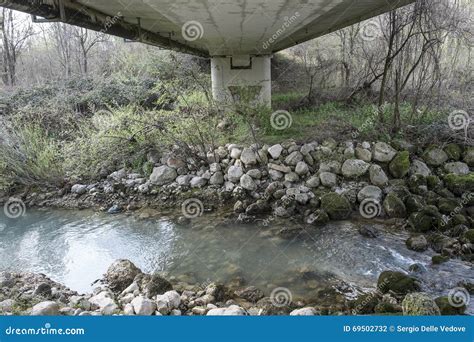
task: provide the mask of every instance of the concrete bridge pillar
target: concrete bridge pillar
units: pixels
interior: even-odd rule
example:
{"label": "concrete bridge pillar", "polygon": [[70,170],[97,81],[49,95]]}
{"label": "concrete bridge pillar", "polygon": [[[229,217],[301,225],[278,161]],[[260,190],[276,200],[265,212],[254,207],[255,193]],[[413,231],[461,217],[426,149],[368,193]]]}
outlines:
{"label": "concrete bridge pillar", "polygon": [[243,102],[242,101],[252,104],[260,104],[271,107],[271,55],[259,56],[247,56],[215,57],[211,57],[212,89],[213,96],[217,103]]}

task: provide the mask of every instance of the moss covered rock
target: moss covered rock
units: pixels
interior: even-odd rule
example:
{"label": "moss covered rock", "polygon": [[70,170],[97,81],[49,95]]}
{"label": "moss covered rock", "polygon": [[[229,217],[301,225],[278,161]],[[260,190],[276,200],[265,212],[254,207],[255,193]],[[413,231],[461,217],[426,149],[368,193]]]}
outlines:
{"label": "moss covered rock", "polygon": [[426,177],[426,181],[427,183],[428,189],[432,190],[441,188],[443,185],[443,183],[441,179],[437,176],[433,175],[430,175]]}
{"label": "moss covered rock", "polygon": [[402,309],[404,315],[413,316],[425,316],[440,315],[440,310],[434,300],[429,297],[426,293],[418,292],[414,293],[407,294],[402,303]]}
{"label": "moss covered rock", "polygon": [[471,229],[467,231],[463,234],[463,239],[467,241],[469,241],[469,242],[474,244],[474,229]]}
{"label": "moss covered rock", "polygon": [[408,222],[410,226],[413,231],[418,232],[424,233],[436,228],[440,226],[442,222],[442,217],[439,213],[436,207],[431,206],[427,206],[418,212],[412,213],[409,217]]}
{"label": "moss covered rock", "polygon": [[373,311],[377,314],[396,314],[402,312],[402,308],[398,305],[387,302],[379,302],[381,303],[377,304]]}
{"label": "moss covered rock", "polygon": [[465,163],[469,165],[470,167],[474,167],[474,147],[471,147],[467,149],[464,154],[464,159],[463,159]]}
{"label": "moss covered rock", "polygon": [[397,178],[401,178],[405,177],[408,173],[410,168],[410,163],[409,152],[407,151],[402,151],[397,154],[394,159],[390,162],[389,166],[389,170],[393,177]]}
{"label": "moss covered rock", "polygon": [[474,191],[474,174],[472,172],[466,175],[461,175],[449,174],[444,177],[444,181],[448,189],[454,193],[458,195],[465,193]]}
{"label": "moss covered rock", "polygon": [[410,214],[422,210],[422,208],[426,205],[421,196],[414,195],[410,195],[406,200],[406,203],[405,203],[407,211]]}
{"label": "moss covered rock", "polygon": [[449,257],[441,255],[434,255],[432,258],[432,263],[435,264],[440,264],[448,261],[449,259]]}
{"label": "moss covered rock", "polygon": [[405,205],[401,199],[393,192],[390,192],[386,197],[383,203],[384,210],[388,217],[393,218],[405,218],[407,214]]}
{"label": "moss covered rock", "polygon": [[448,215],[455,212],[455,210],[460,210],[459,208],[460,204],[458,200],[449,198],[442,198],[438,200],[438,207],[440,212]]}
{"label": "moss covered rock", "polygon": [[352,309],[353,314],[357,315],[364,314],[372,314],[375,312],[375,308],[379,303],[379,296],[375,293],[368,293],[370,294],[365,294],[360,296],[354,301],[350,303],[350,305]]}
{"label": "moss covered rock", "polygon": [[417,281],[413,278],[401,272],[393,271],[385,271],[380,274],[378,279],[377,286],[378,290],[384,293],[391,291],[397,294],[406,294],[412,292],[420,291],[420,287]]}
{"label": "moss covered rock", "polygon": [[325,195],[321,199],[321,208],[328,214],[331,219],[336,220],[343,220],[349,218],[352,211],[351,205],[348,199],[344,196],[333,192]]}
{"label": "moss covered rock", "polygon": [[457,306],[452,306],[447,296],[443,296],[435,299],[435,303],[439,308],[442,316],[443,315],[463,315],[466,309],[466,305]]}
{"label": "moss covered rock", "polygon": [[426,251],[428,248],[428,242],[424,236],[422,235],[414,235],[416,236],[412,236],[406,240],[406,244],[407,248],[414,251],[421,252]]}
{"label": "moss covered rock", "polygon": [[436,147],[431,147],[427,149],[423,155],[423,158],[428,165],[433,166],[439,166],[443,164],[448,160],[448,156],[445,151],[442,150]]}
{"label": "moss covered rock", "polygon": [[460,146],[456,144],[452,143],[450,144],[448,144],[444,149],[444,150],[448,156],[449,159],[457,161],[460,160],[462,154],[462,150]]}

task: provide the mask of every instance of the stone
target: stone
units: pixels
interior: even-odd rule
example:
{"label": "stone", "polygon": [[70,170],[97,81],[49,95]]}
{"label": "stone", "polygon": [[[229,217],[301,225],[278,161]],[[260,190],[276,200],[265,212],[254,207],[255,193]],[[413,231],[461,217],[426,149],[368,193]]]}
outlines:
{"label": "stone", "polygon": [[12,311],[15,304],[15,301],[12,299],[6,299],[0,302],[0,313],[5,312],[10,312]]}
{"label": "stone", "polygon": [[469,174],[470,170],[468,165],[462,162],[452,162],[450,163],[446,163],[444,166],[445,171],[451,174],[460,175],[465,175]]}
{"label": "stone", "polygon": [[241,154],[240,159],[246,166],[251,165],[255,165],[257,162],[257,158],[255,153],[252,149],[248,148],[244,148]]}
{"label": "stone", "polygon": [[314,176],[312,177],[306,181],[306,185],[311,188],[317,188],[320,184],[320,178],[316,176]]}
{"label": "stone", "polygon": [[193,177],[190,182],[191,189],[192,188],[202,188],[207,184],[208,180],[203,177]]}
{"label": "stone", "polygon": [[441,315],[447,315],[451,316],[464,315],[466,308],[466,304],[460,303],[459,304],[453,303],[455,306],[452,305],[450,300],[448,296],[442,296],[435,299],[436,304],[440,310]]}
{"label": "stone", "polygon": [[55,316],[59,315],[59,306],[56,302],[50,301],[47,301],[36,304],[33,307],[30,314],[32,316]]}
{"label": "stone", "polygon": [[239,182],[241,177],[242,177],[243,173],[242,167],[233,165],[229,167],[227,174],[229,181],[235,183]]}
{"label": "stone", "polygon": [[105,315],[112,315],[117,312],[118,312],[119,308],[112,297],[112,295],[107,291],[103,291],[90,298],[89,301],[92,305],[97,307],[99,308],[101,313]]}
{"label": "stone", "polygon": [[355,157],[366,162],[370,162],[372,159],[372,153],[370,150],[363,148],[357,147],[355,150]]}
{"label": "stone", "polygon": [[464,156],[463,161],[468,165],[471,167],[474,167],[474,148],[472,147],[468,147],[470,148],[467,148],[464,154]]}
{"label": "stone", "polygon": [[268,168],[274,170],[284,173],[289,173],[291,172],[291,168],[287,166],[283,165],[269,163],[268,166]]}
{"label": "stone", "polygon": [[435,147],[431,147],[426,150],[423,155],[423,158],[428,165],[435,166],[440,166],[445,163],[448,159],[448,155],[441,149]]}
{"label": "stone", "polygon": [[181,186],[189,186],[191,181],[194,177],[193,175],[180,175],[182,176],[178,176],[176,179],[177,184]]}
{"label": "stone", "polygon": [[407,239],[406,244],[407,248],[411,250],[419,252],[423,252],[427,250],[428,248],[428,242],[424,236],[422,235],[418,235],[414,236],[411,236],[411,237]]}
{"label": "stone", "polygon": [[427,177],[431,175],[431,170],[423,161],[416,159],[412,161],[409,172],[411,176],[412,175],[417,175],[415,174],[421,175],[425,177]]}
{"label": "stone", "polygon": [[319,176],[321,183],[323,186],[331,188],[337,185],[337,177],[334,173],[328,172],[321,172]]}
{"label": "stone", "polygon": [[299,177],[298,174],[294,173],[295,172],[292,172],[285,174],[285,181],[290,183],[297,182],[299,181]]}
{"label": "stone", "polygon": [[211,173],[215,173],[219,171],[221,171],[221,167],[219,163],[213,163],[209,165],[209,169]]}
{"label": "stone", "polygon": [[153,274],[148,281],[145,286],[145,293],[148,298],[152,298],[156,295],[160,295],[173,290],[173,287],[170,282],[165,279],[159,275],[157,274]]}
{"label": "stone", "polygon": [[123,179],[127,177],[127,173],[125,169],[121,169],[119,170],[114,172],[108,176],[109,179],[113,179],[114,181],[119,182]]}
{"label": "stone", "polygon": [[328,214],[331,219],[336,220],[343,220],[349,218],[352,211],[351,205],[348,199],[344,196],[333,192],[325,195],[321,199],[321,208]]}
{"label": "stone", "polygon": [[377,202],[381,202],[383,194],[381,189],[379,187],[372,185],[368,185],[361,189],[358,194],[357,197],[359,201],[360,202],[361,202],[368,198],[376,200]]}
{"label": "stone", "polygon": [[373,152],[373,159],[376,161],[386,163],[390,162],[395,156],[397,152],[396,150],[389,145],[383,142],[378,142],[374,145]]}
{"label": "stone", "polygon": [[444,177],[444,180],[447,188],[455,194],[457,195],[461,195],[464,193],[468,193],[474,191],[474,171],[466,175],[461,175],[449,174]]}
{"label": "stone", "polygon": [[269,155],[270,153],[271,158],[275,160],[279,158],[280,157],[283,150],[283,147],[279,144],[278,144],[271,146],[268,150]]}
{"label": "stone", "polygon": [[167,166],[172,168],[174,169],[178,169],[186,166],[186,163],[182,160],[178,158],[173,157],[169,157],[166,161]]}
{"label": "stone", "polygon": [[376,228],[370,225],[362,225],[358,227],[358,230],[359,234],[365,237],[370,238],[375,238],[379,236],[380,234],[379,230]]}
{"label": "stone", "polygon": [[462,150],[460,146],[454,143],[453,143],[446,145],[444,148],[444,150],[448,156],[449,159],[452,160],[459,161],[461,158],[462,154]]}
{"label": "stone", "polygon": [[378,165],[371,165],[369,169],[369,175],[371,183],[376,186],[383,187],[387,185],[389,180],[382,168]]}
{"label": "stone", "polygon": [[81,195],[85,193],[86,193],[87,189],[87,185],[77,184],[76,184],[71,187],[71,192],[75,194]]}
{"label": "stone", "polygon": [[224,184],[224,176],[222,172],[220,171],[218,171],[212,175],[209,181],[210,184],[213,185],[220,185]]}
{"label": "stone", "polygon": [[390,173],[391,173],[393,177],[398,178],[402,178],[404,177],[408,174],[410,167],[409,151],[402,151],[397,154],[390,163],[389,166]]}
{"label": "stone", "polygon": [[156,304],[153,300],[146,298],[142,296],[138,296],[133,299],[131,303],[133,307],[135,314],[141,316],[152,316],[156,309]]}
{"label": "stone", "polygon": [[387,293],[391,291],[399,295],[403,295],[411,292],[415,292],[420,290],[420,286],[416,279],[409,276],[403,273],[396,271],[385,271],[380,274],[378,279],[377,286],[378,290],[383,293]]}
{"label": "stone", "polygon": [[132,283],[134,279],[138,274],[142,273],[140,269],[135,266],[131,261],[123,259],[114,262],[108,269],[105,275],[105,279],[109,287],[112,291],[120,293],[128,287]]}
{"label": "stone", "polygon": [[135,315],[135,312],[133,307],[131,303],[128,303],[124,306],[123,311],[125,316],[131,316]]}
{"label": "stone", "polygon": [[317,314],[317,312],[314,308],[310,307],[306,307],[308,308],[304,308],[293,310],[290,314],[290,316],[313,316]]}
{"label": "stone", "polygon": [[325,211],[321,210],[316,210],[315,212],[309,215],[306,219],[306,223],[312,225],[323,225],[329,222],[330,219],[328,215]]}
{"label": "stone", "polygon": [[305,175],[309,172],[309,168],[307,164],[303,161],[299,162],[298,162],[295,168],[295,172],[299,175]]}
{"label": "stone", "polygon": [[319,168],[319,172],[331,172],[336,174],[340,174],[341,170],[341,163],[337,161],[333,160],[330,161],[321,163]]}
{"label": "stone", "polygon": [[407,294],[402,302],[403,315],[412,316],[427,316],[440,315],[440,310],[434,300],[429,297],[426,293],[418,292]]}
{"label": "stone", "polygon": [[283,173],[276,170],[270,169],[268,172],[271,180],[273,181],[277,181],[283,178],[284,176],[284,174]]}
{"label": "stone", "polygon": [[383,202],[384,211],[389,218],[405,218],[407,214],[406,208],[404,202],[393,192],[392,192],[388,194]]}
{"label": "stone", "polygon": [[247,172],[247,175],[253,178],[254,179],[261,179],[262,177],[262,172],[260,170],[256,169],[252,169]]}
{"label": "stone", "polygon": [[45,297],[47,297],[45,298],[51,297],[52,293],[51,285],[47,283],[41,283],[35,288],[34,295]]}
{"label": "stone", "polygon": [[303,155],[298,151],[294,151],[285,158],[285,164],[287,165],[296,166],[298,163],[299,162],[303,160]]}
{"label": "stone", "polygon": [[261,290],[254,286],[249,286],[249,287],[236,291],[235,292],[236,295],[252,303],[256,303],[259,300],[264,297],[264,293]]}
{"label": "stone", "polygon": [[230,155],[232,159],[236,159],[236,160],[240,158],[241,156],[242,150],[238,148],[235,148],[231,149]]}
{"label": "stone", "polygon": [[231,306],[224,308],[218,308],[212,309],[207,312],[207,316],[241,316],[248,315],[246,311],[242,308],[236,305],[231,305]]}
{"label": "stone", "polygon": [[245,174],[240,178],[240,186],[245,189],[250,191],[254,191],[257,189],[257,185],[253,179],[249,175]]}
{"label": "stone", "polygon": [[175,169],[168,166],[162,165],[164,166],[157,167],[153,169],[153,172],[150,177],[150,182],[156,185],[165,185],[171,183],[176,179],[178,175]]}
{"label": "stone", "polygon": [[356,159],[348,159],[343,163],[342,168],[341,170],[343,175],[348,178],[357,178],[363,176],[368,170],[370,166],[371,165],[367,163],[362,160]]}

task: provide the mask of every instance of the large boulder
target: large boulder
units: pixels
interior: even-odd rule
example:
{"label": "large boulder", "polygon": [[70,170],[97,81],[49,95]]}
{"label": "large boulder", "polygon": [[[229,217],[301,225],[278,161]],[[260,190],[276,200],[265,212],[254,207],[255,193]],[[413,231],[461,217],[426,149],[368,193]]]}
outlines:
{"label": "large boulder", "polygon": [[411,316],[425,316],[440,315],[440,311],[439,308],[433,299],[432,299],[425,293],[419,292],[407,294],[402,303],[403,314]]}
{"label": "large boulder", "polygon": [[144,297],[143,296],[140,296],[136,297],[131,301],[135,314],[141,316],[152,316],[155,311],[157,307],[156,303],[152,300]]}
{"label": "large boulder", "polygon": [[383,293],[388,293],[390,290],[396,294],[403,295],[411,292],[415,292],[420,290],[420,286],[418,282],[413,278],[403,273],[395,271],[383,271],[379,276],[377,284],[377,289]]}
{"label": "large boulder", "polygon": [[50,301],[46,301],[37,304],[33,307],[30,314],[33,316],[55,316],[59,315],[59,306],[56,302]]}
{"label": "large boulder", "polygon": [[373,152],[373,158],[375,161],[382,162],[387,163],[385,162],[390,162],[395,156],[397,152],[396,150],[389,145],[383,142],[378,142],[374,145]]}
{"label": "large boulder", "polygon": [[133,281],[136,276],[143,272],[138,268],[129,260],[122,259],[114,262],[108,269],[105,275],[105,279],[110,289],[115,292],[119,293],[126,289]]}
{"label": "large boulder", "polygon": [[394,159],[390,162],[389,167],[390,172],[394,178],[402,178],[404,177],[408,174],[410,167],[409,151],[402,151],[397,154]]}
{"label": "large boulder", "polygon": [[359,159],[348,159],[343,163],[342,168],[341,170],[343,175],[348,178],[356,178],[362,176],[367,173],[368,170],[370,166],[371,165]]}
{"label": "large boulder", "polygon": [[333,192],[323,196],[321,199],[321,208],[328,214],[331,219],[336,220],[343,220],[349,218],[352,211],[351,205],[349,201],[345,196]]}
{"label": "large boulder", "polygon": [[448,156],[444,150],[434,147],[432,147],[427,149],[423,155],[423,157],[425,161],[428,165],[435,166],[439,166],[443,164],[448,160]]}
{"label": "large boulder", "polygon": [[162,165],[162,166],[154,168],[152,173],[150,177],[150,182],[156,185],[165,185],[171,183],[176,179],[178,175],[175,169],[166,165]]}

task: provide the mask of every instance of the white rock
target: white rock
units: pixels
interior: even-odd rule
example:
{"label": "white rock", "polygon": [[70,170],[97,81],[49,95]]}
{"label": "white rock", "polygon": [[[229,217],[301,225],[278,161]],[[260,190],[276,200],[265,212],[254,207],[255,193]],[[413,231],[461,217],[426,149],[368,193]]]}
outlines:
{"label": "white rock", "polygon": [[134,309],[132,304],[129,303],[125,305],[123,310],[125,315],[127,316],[131,316],[135,315]]}
{"label": "white rock", "polygon": [[177,173],[175,169],[165,165],[162,166],[154,168],[153,172],[150,177],[150,182],[156,185],[163,185],[168,184],[174,181],[177,177]]}
{"label": "white rock", "polygon": [[283,147],[279,144],[278,144],[271,146],[268,150],[268,152],[270,155],[272,159],[277,159],[280,157],[283,150]]}
{"label": "white rock", "polygon": [[141,296],[134,298],[131,303],[133,307],[135,314],[141,316],[149,316],[153,314],[156,309],[157,306],[155,302],[149,299],[142,296]]}
{"label": "white rock", "polygon": [[332,187],[336,185],[337,183],[337,177],[334,173],[328,172],[321,172],[319,177],[320,177],[321,184],[326,187]]}
{"label": "white rock", "polygon": [[368,198],[373,199],[381,203],[383,194],[382,190],[378,187],[373,185],[368,185],[359,191],[358,195],[357,195],[359,202],[361,202]]}
{"label": "white rock", "polygon": [[226,308],[222,308],[212,309],[207,312],[207,316],[240,316],[247,315],[247,312],[242,308],[236,305],[232,305]]}
{"label": "white rock", "polygon": [[233,182],[234,183],[239,182],[241,177],[242,177],[243,173],[242,167],[233,165],[234,166],[230,166],[228,171],[227,174],[229,181]]}
{"label": "white rock", "polygon": [[290,314],[290,316],[312,316],[316,315],[316,311],[315,309],[311,307],[306,307],[308,308],[304,308],[293,310]]}
{"label": "white rock", "polygon": [[303,160],[303,156],[299,151],[295,151],[288,155],[285,160],[285,164],[293,166],[296,166],[298,162],[302,161]]}
{"label": "white rock", "polygon": [[418,174],[423,176],[426,177],[432,174],[430,169],[423,161],[415,159],[411,163],[409,171],[410,175]]}
{"label": "white rock", "polygon": [[305,162],[301,161],[302,162],[298,162],[295,168],[295,172],[299,175],[304,175],[308,173],[309,172],[309,168],[307,164]]}
{"label": "white rock", "polygon": [[255,182],[249,175],[245,174],[240,179],[240,186],[245,189],[251,191],[255,191],[257,188],[257,186]]}
{"label": "white rock", "polygon": [[256,154],[255,153],[252,149],[248,148],[244,148],[241,154],[240,159],[245,165],[255,165],[257,162]]}
{"label": "white rock", "polygon": [[238,148],[233,148],[231,151],[230,155],[232,159],[239,159],[241,155],[242,152],[243,151]]}
{"label": "white rock", "polygon": [[372,165],[369,169],[370,180],[372,184],[381,187],[383,187],[388,184],[388,178],[382,168],[378,165]]}
{"label": "white rock", "polygon": [[32,308],[31,312],[31,316],[52,316],[59,315],[59,306],[56,302],[50,301],[46,301],[37,304]]}
{"label": "white rock", "polygon": [[352,178],[356,178],[364,175],[368,170],[370,166],[371,165],[367,163],[362,160],[356,159],[347,159],[343,164],[341,169],[342,173],[345,177]]}
{"label": "white rock", "polygon": [[396,150],[389,145],[383,142],[378,142],[374,145],[373,158],[374,160],[380,162],[390,162],[395,156],[397,152]]}
{"label": "white rock", "polygon": [[87,190],[87,185],[77,184],[76,184],[72,186],[71,191],[73,193],[80,195],[84,194]]}
{"label": "white rock", "polygon": [[444,170],[445,168],[446,172],[458,175],[466,175],[470,173],[469,166],[466,164],[462,162],[452,162],[444,165]]}

